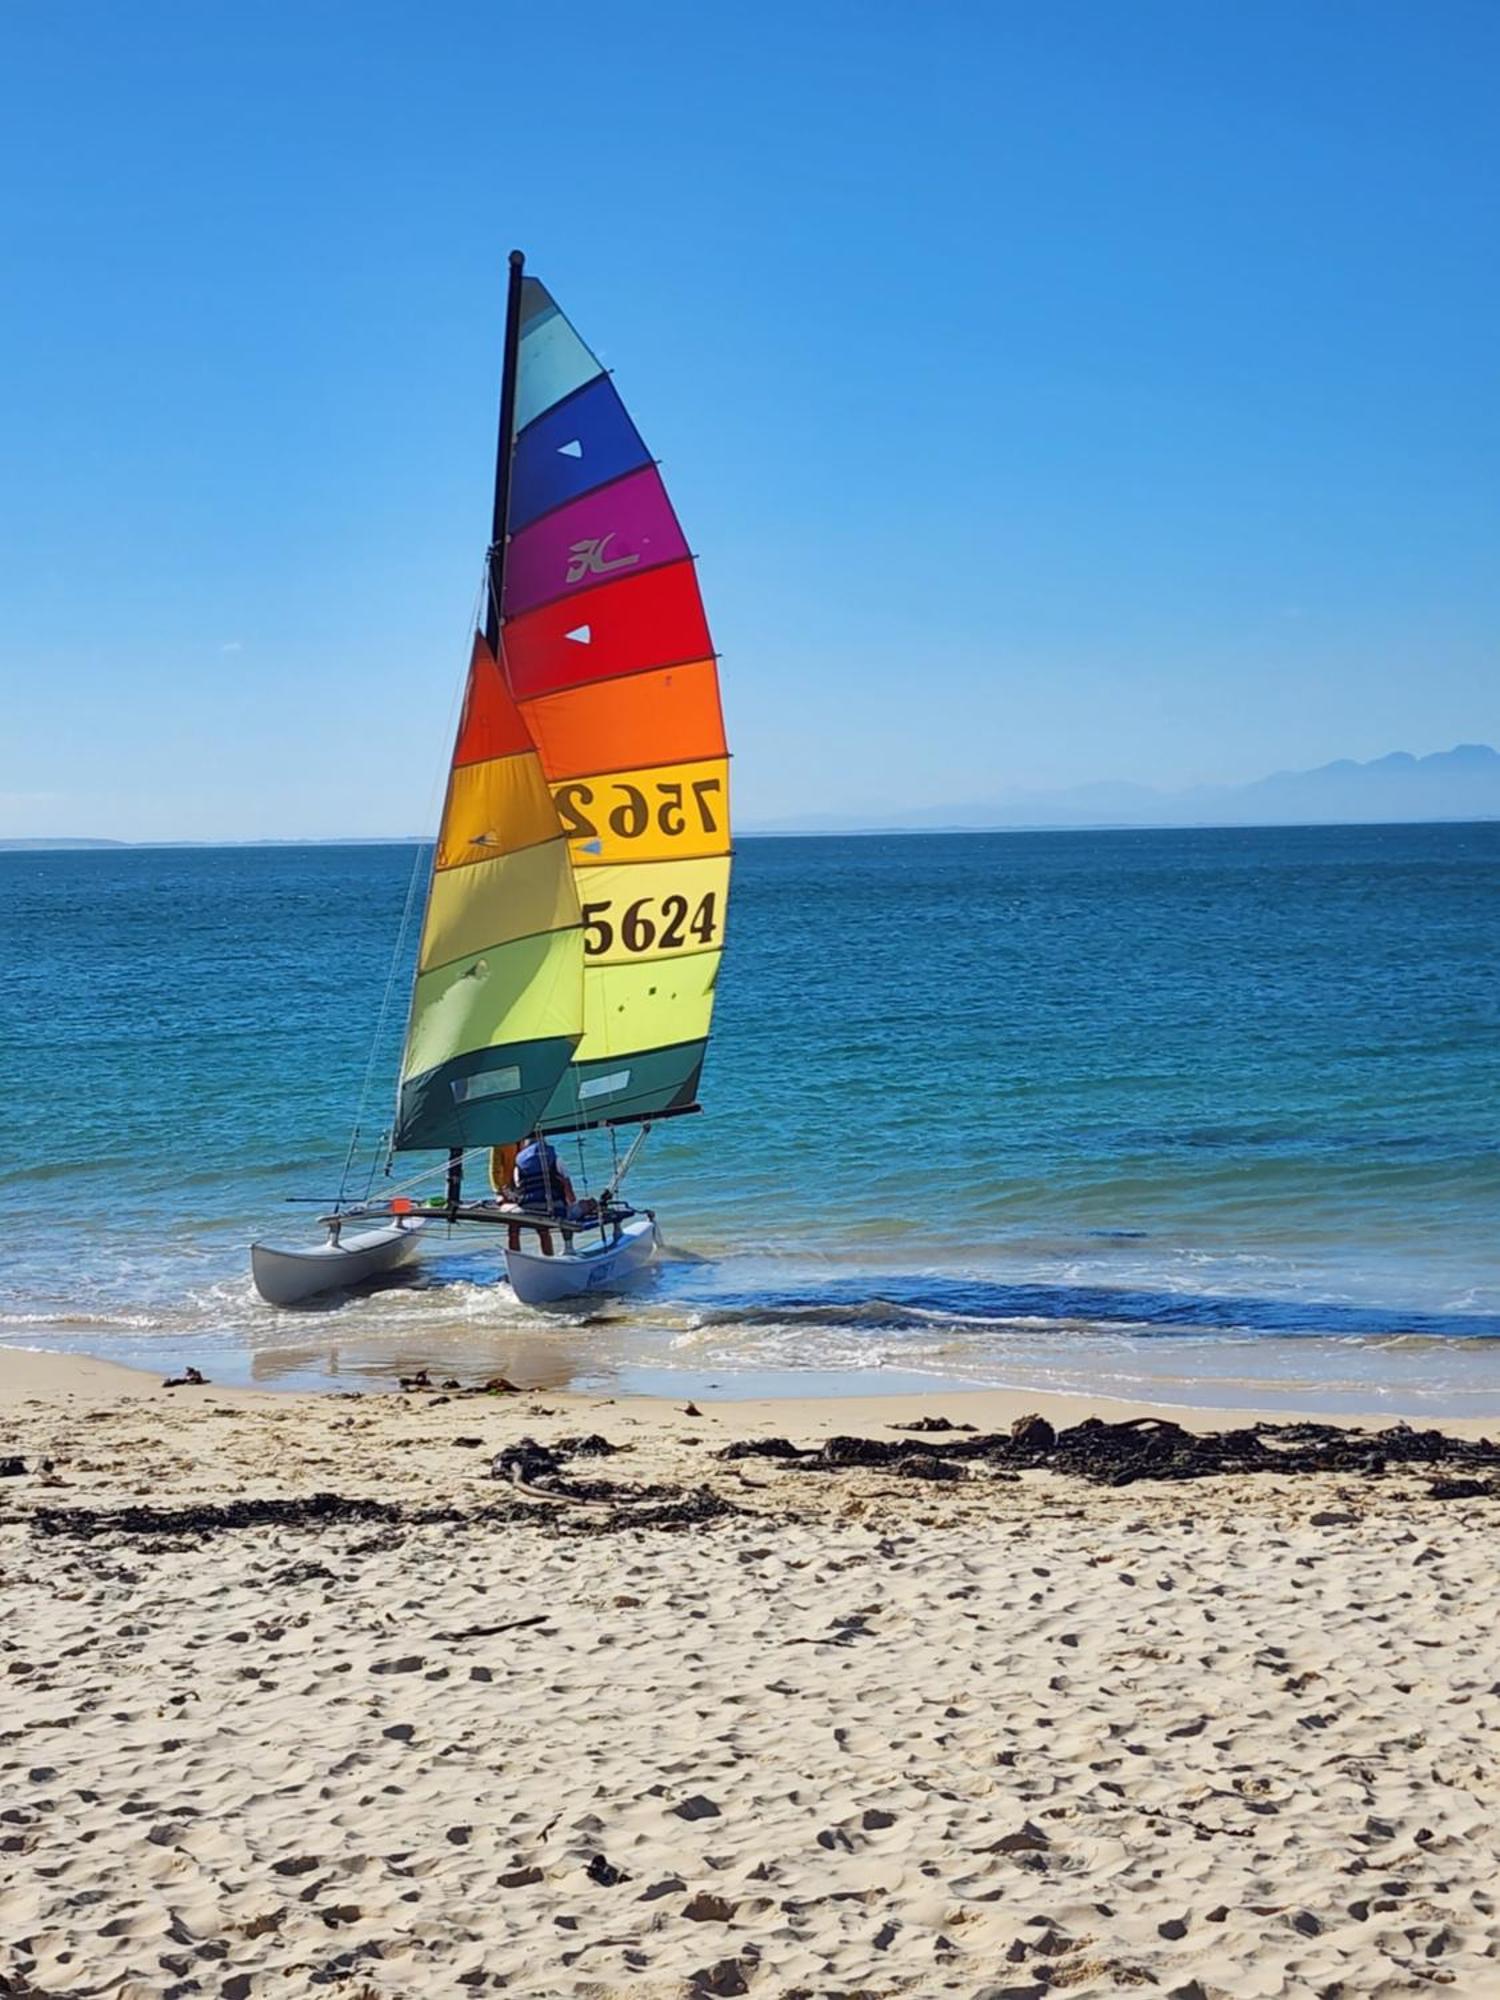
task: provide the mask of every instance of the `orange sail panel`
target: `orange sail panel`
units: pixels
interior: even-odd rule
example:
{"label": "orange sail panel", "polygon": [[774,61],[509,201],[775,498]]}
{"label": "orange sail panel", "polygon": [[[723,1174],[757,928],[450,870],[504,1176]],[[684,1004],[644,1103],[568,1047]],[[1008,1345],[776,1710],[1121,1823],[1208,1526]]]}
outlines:
{"label": "orange sail panel", "polygon": [[572,871],[582,924],[582,1035],[545,1108],[544,1123],[560,1126],[681,1109],[694,1101],[707,1041],[724,933],[730,866],[728,764],[715,660],[692,557],[661,480],[609,377],[541,285],[528,277],[523,294],[500,649],[507,679],[550,791]]}
{"label": "orange sail panel", "polygon": [[656,761],[678,762],[725,755],[726,745],[715,662],[707,660],[586,685],[524,701],[522,710],[549,780],[582,777],[620,769],[644,767]]}

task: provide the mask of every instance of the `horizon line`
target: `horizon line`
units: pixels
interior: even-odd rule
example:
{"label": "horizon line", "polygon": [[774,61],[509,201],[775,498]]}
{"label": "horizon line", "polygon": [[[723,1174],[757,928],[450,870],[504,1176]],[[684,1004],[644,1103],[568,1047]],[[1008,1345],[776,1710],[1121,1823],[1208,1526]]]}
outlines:
{"label": "horizon line", "polygon": [[[996,834],[1042,836],[1088,833],[1248,832],[1388,827],[1474,826],[1500,824],[1500,814],[1472,814],[1438,818],[1272,819],[1261,821],[1087,821],[1050,825],[1009,822],[986,826],[954,824],[917,827],[890,825],[824,827],[750,826],[732,834],[735,841],[746,840],[980,837]],[[0,853],[93,853],[176,850],[225,851],[249,848],[290,848],[376,846],[433,846],[437,835],[336,835],[299,837],[257,836],[229,839],[177,838],[134,840],[103,836],[0,836]]]}

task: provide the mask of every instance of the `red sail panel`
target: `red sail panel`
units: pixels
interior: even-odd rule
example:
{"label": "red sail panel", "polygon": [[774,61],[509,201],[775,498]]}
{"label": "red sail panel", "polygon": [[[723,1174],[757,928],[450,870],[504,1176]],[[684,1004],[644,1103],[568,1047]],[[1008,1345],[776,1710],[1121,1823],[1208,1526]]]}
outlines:
{"label": "red sail panel", "polygon": [[506,622],[502,647],[511,687],[519,700],[662,666],[710,658],[712,647],[691,558],[602,584]]}

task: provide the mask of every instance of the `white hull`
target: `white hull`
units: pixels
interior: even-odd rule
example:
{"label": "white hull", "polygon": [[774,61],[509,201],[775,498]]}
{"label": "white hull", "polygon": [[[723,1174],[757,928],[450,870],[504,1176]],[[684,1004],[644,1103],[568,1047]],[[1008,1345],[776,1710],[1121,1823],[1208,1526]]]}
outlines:
{"label": "white hull", "polygon": [[560,1246],[550,1258],[536,1249],[506,1250],[508,1276],[518,1299],[528,1306],[543,1305],[575,1297],[619,1289],[644,1273],[656,1259],[661,1243],[653,1218],[640,1214],[623,1223],[618,1241],[564,1252]]}
{"label": "white hull", "polygon": [[251,1244],[252,1277],[260,1297],[277,1306],[294,1305],[325,1291],[357,1285],[410,1263],[418,1254],[422,1221],[414,1218],[310,1248],[296,1248],[258,1243]]}

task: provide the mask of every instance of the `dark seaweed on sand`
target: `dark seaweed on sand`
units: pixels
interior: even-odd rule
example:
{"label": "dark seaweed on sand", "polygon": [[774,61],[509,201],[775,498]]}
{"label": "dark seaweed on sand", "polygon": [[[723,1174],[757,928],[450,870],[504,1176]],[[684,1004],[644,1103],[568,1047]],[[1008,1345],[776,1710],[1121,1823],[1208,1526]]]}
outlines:
{"label": "dark seaweed on sand", "polygon": [[[919,1480],[953,1480],[976,1464],[1003,1478],[1034,1467],[1074,1475],[1097,1484],[1120,1488],[1142,1480],[1179,1481],[1250,1474],[1378,1476],[1392,1470],[1429,1471],[1432,1499],[1500,1498],[1500,1447],[1486,1439],[1472,1441],[1398,1424],[1377,1433],[1322,1423],[1253,1424],[1231,1431],[1197,1434],[1160,1417],[1112,1423],[1093,1418],[1061,1431],[1036,1415],[1019,1418],[1008,1433],[969,1434],[932,1425],[897,1440],[835,1436],[812,1448],[778,1437],[735,1441],[716,1453],[720,1460],[771,1459],[794,1471],[822,1473],[870,1467]],[[516,1493],[480,1507],[424,1506],[335,1494],[198,1503],[172,1508],[133,1506],[110,1510],[39,1508],[30,1517],[38,1536],[88,1538],[105,1535],[201,1538],[222,1532],[265,1527],[317,1529],[344,1524],[378,1524],[394,1531],[438,1525],[529,1526],[563,1534],[603,1535],[627,1529],[679,1529],[704,1525],[741,1512],[709,1487],[635,1486],[568,1476],[569,1457],[603,1456],[611,1449],[596,1435],[549,1448],[527,1438],[500,1450],[491,1473]]]}
{"label": "dark seaweed on sand", "polygon": [[[628,1528],[670,1529],[701,1525],[739,1511],[707,1487],[685,1491],[670,1485],[627,1485],[565,1477],[567,1451],[524,1440],[498,1454],[491,1472],[537,1498],[508,1498],[479,1507],[421,1506],[327,1493],[307,1497],[252,1499],[161,1508],[134,1506],[112,1510],[41,1508],[30,1517],[37,1534],[91,1539],[99,1535],[201,1537],[221,1532],[264,1527],[303,1528],[375,1523],[401,1529],[438,1525],[545,1525],[571,1534],[602,1535]],[[611,1449],[601,1437],[567,1441],[578,1456],[598,1456]]]}
{"label": "dark seaweed on sand", "polygon": [[[1113,1423],[1093,1418],[1059,1432],[1040,1415],[1019,1418],[1009,1433],[904,1437],[899,1441],[833,1436],[818,1447],[800,1448],[784,1438],[741,1440],[720,1450],[720,1459],[771,1458],[806,1471],[830,1472],[861,1466],[916,1474],[923,1458],[953,1465],[974,1462],[1006,1469],[1042,1467],[1118,1488],[1142,1480],[1178,1481],[1247,1474],[1379,1474],[1393,1468],[1465,1466],[1500,1474],[1500,1448],[1487,1439],[1471,1441],[1399,1424],[1376,1433],[1316,1422],[1256,1424],[1224,1432],[1196,1434],[1169,1420],[1148,1417]],[[1472,1480],[1434,1482],[1433,1498],[1481,1497],[1500,1488]]]}

